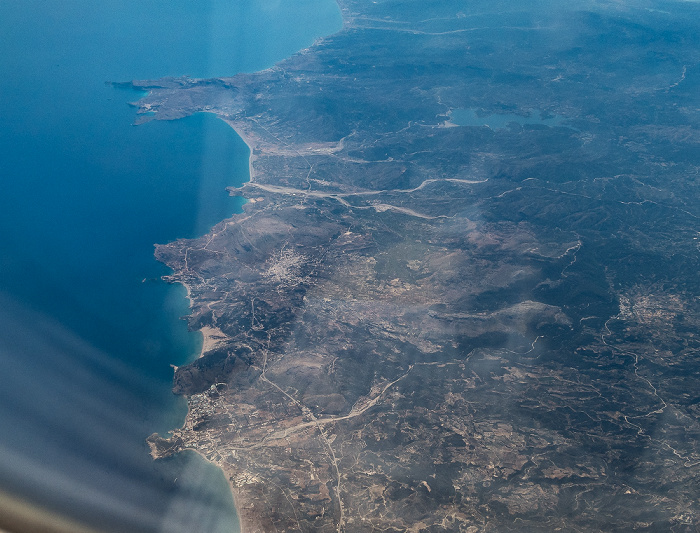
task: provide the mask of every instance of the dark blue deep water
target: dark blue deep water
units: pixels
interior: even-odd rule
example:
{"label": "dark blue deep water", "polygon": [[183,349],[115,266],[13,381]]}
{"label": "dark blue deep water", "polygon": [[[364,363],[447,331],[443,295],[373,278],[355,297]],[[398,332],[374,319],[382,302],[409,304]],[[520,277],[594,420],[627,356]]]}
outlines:
{"label": "dark blue deep water", "polygon": [[126,103],[138,99],[140,93],[108,86],[105,82],[188,74],[200,78],[261,70],[311,44],[315,38],[341,29],[340,13],[333,0],[0,0],[0,441],[0,489],[85,520],[105,531],[232,531],[237,527],[235,511],[222,474],[191,454],[155,464],[148,456],[144,438],[153,431],[166,431],[182,422],[186,405],[170,392],[173,364],[183,364],[196,354],[202,339],[178,318],[188,313],[184,289],[159,281],[168,270],[153,259],[153,243],[199,235],[240,208],[239,200],[227,197],[223,188],[247,180],[248,148],[230,128],[210,115],[196,115],[182,120],[133,126],[134,112]]}

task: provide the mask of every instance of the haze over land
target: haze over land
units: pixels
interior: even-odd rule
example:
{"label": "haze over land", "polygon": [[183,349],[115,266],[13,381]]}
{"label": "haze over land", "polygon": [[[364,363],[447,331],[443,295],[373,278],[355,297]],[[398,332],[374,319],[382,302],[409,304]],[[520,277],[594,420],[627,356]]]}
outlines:
{"label": "haze over land", "polygon": [[245,531],[695,531],[699,525],[698,320],[698,89],[700,55],[697,5],[673,2],[539,2],[535,4],[342,0],[344,30],[264,72],[207,80],[176,78],[132,83],[151,94],[139,102],[141,121],[172,120],[202,111],[216,114],[236,129],[251,147],[251,182],[230,191],[247,199],[243,213],[221,222],[208,235],[157,246],[156,256],[175,271],[168,279],[188,286],[192,300],[191,328],[216,328],[219,342],[200,359],[175,371],[174,391],[187,397],[190,410],[184,426],[167,439],[154,435],[149,440],[156,458],[192,448],[227,472]]}

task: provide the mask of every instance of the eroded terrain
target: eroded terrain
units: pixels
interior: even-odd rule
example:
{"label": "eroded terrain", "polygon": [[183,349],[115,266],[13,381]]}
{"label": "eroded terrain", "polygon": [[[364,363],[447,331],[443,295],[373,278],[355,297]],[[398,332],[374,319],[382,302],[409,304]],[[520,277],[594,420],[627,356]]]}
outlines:
{"label": "eroded terrain", "polygon": [[[370,2],[342,0],[345,29],[267,71],[216,80],[173,79],[133,82],[151,93],[138,103],[140,120],[173,119],[201,111],[215,113],[237,130],[251,147],[251,182],[229,192],[247,199],[243,212],[215,226],[207,236],[158,246],[155,255],[175,271],[168,279],[188,286],[192,301],[190,327],[216,334],[204,357],[175,371],[174,391],[187,396],[190,409],[185,426],[166,439],[154,435],[149,441],[155,458],[192,448],[223,468],[232,485],[245,531],[697,531],[700,524],[698,249],[698,88],[700,56],[697,6],[675,3],[668,12],[658,3],[585,3],[558,9],[545,2],[519,13],[491,3],[433,2]],[[475,109],[483,115],[545,113],[562,118],[555,126],[511,123],[508,127],[456,126],[449,121],[453,109]]]}

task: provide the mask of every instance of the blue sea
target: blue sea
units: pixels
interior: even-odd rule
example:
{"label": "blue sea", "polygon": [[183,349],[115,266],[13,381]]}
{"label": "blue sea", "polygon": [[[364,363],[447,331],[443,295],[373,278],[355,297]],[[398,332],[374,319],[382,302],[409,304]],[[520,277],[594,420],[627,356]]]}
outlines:
{"label": "blue sea", "polygon": [[215,77],[263,69],[341,28],[340,12],[334,0],[0,0],[0,321],[0,490],[82,520],[102,531],[229,532],[239,528],[234,506],[222,473],[192,453],[154,463],[143,440],[154,431],[164,432],[183,423],[187,405],[171,393],[172,368],[197,356],[202,336],[188,331],[181,317],[189,312],[184,289],[159,280],[168,270],[153,259],[153,244],[204,234],[212,225],[240,210],[240,199],[227,197],[224,188],[248,180],[248,149],[232,129],[211,115],[199,114],[182,120],[133,126],[134,109],[126,105],[143,94],[104,83],[172,76]]}

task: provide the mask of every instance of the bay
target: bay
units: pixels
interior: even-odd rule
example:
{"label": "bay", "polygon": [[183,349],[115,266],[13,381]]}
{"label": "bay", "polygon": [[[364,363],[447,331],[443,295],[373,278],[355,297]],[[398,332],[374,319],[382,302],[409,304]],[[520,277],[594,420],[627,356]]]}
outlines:
{"label": "bay", "polygon": [[[223,188],[247,180],[248,148],[227,125],[204,113],[178,121],[131,126],[135,115],[126,102],[138,99],[140,92],[106,86],[105,82],[184,74],[202,78],[261,70],[311,44],[315,38],[337,31],[342,26],[338,6],[331,0],[202,0],[104,0],[2,0],[0,8],[0,302],[0,487],[41,505],[83,520],[104,531],[233,531],[238,520],[222,473],[192,454],[153,464],[143,441],[152,431],[165,431],[183,422],[185,403],[171,394],[172,364],[183,364],[199,351],[201,336],[190,332],[180,318],[188,312],[183,288],[158,281],[168,270],[153,259],[153,243],[200,235],[240,208],[239,199],[227,197]],[[201,527],[192,526],[197,516]]]}

